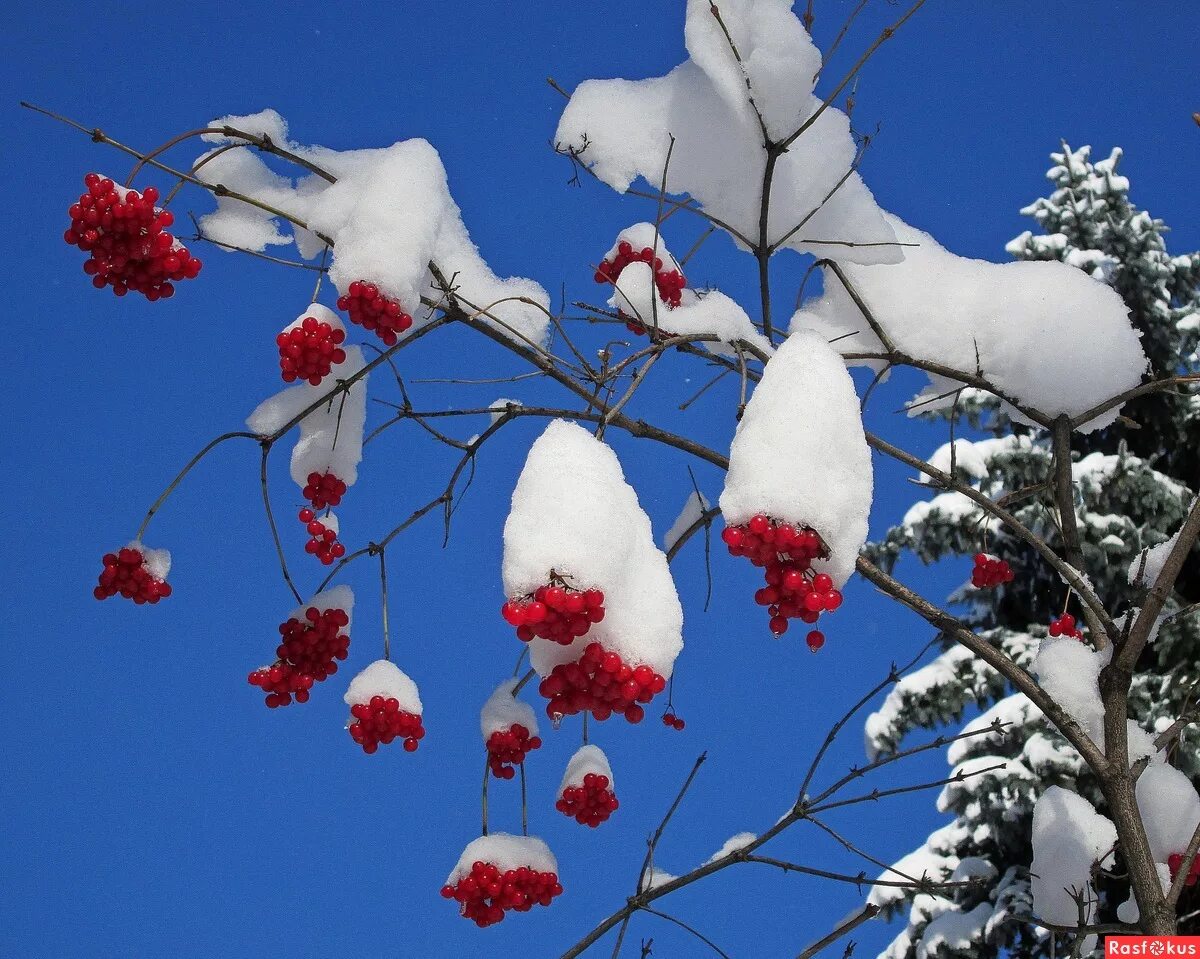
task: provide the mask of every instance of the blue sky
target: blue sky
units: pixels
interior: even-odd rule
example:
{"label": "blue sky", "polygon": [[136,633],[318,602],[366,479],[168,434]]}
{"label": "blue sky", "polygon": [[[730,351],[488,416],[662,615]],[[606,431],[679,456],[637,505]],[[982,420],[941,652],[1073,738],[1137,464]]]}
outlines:
{"label": "blue sky", "polygon": [[[446,550],[436,521],[416,526],[389,556],[394,658],[421,684],[429,735],[418,752],[362,755],[344,733],[343,673],[317,690],[309,705],[268,712],[244,675],[269,657],[276,625],[293,604],[279,578],[258,497],[256,450],[229,444],[198,468],[153,524],[147,542],[173,550],[175,596],[154,609],[91,599],[100,554],[126,541],[172,473],[210,437],[231,428],[278,385],[273,335],[307,303],[311,276],[196,247],[206,271],[167,304],[94,292],[60,233],[85,171],[127,167],[83,136],[16,107],[17,98],[35,101],[146,148],[214,116],[276,107],[299,140],[348,149],[423,135],[439,149],[472,236],[498,273],[527,275],[573,298],[599,299],[589,269],[619,229],[654,212],[595,184],[567,187],[568,166],[547,147],[562,101],[543,81],[550,74],[568,89],[589,76],[657,76],[682,60],[682,3],[430,4],[200,3],[16,3],[0,43],[6,139],[0,170],[9,185],[4,260],[11,266],[7,473],[11,477],[8,657],[0,687],[5,762],[0,782],[0,957],[317,956],[555,956],[630,894],[646,837],[701,750],[710,758],[659,850],[660,866],[677,874],[704,860],[733,832],[766,829],[786,808],[832,717],[929,639],[923,626],[854,583],[818,657],[793,636],[773,643],[752,600],[753,571],[714,552],[712,608],[703,614],[704,555],[693,547],[676,564],[688,623],[675,694],[686,732],[664,730],[655,708],[639,728],[608,722],[594,736],[612,758],[622,809],[594,832],[554,813],[551,794],[580,733],[569,721],[531,761],[531,827],[557,851],[566,894],[551,907],[479,932],[436,895],[463,845],[477,834],[481,756],[476,711],[519,651],[499,616],[499,536],[508,495],[537,426],[525,422],[485,451]],[[1184,2],[1059,4],[932,1],[863,71],[855,123],[882,129],[862,171],[881,203],[962,254],[1004,260],[1003,243],[1029,225],[1016,211],[1044,191],[1046,155],[1059,141],[1124,146],[1136,202],[1174,225],[1173,250],[1200,246],[1194,25]],[[743,867],[686,890],[666,904],[736,956],[791,956],[862,901],[857,890]],[[437,493],[452,462],[412,428],[390,432],[373,445],[341,517],[351,543],[361,543]],[[728,443],[733,395],[728,382],[679,414],[704,372],[672,359],[639,409],[716,444]],[[907,852],[939,821],[929,793],[848,813],[834,823],[883,860]],[[611,439],[659,532],[671,523],[690,487],[684,458],[617,435]],[[401,354],[407,378],[508,375],[518,367],[455,333]],[[754,265],[724,241],[709,243],[689,274],[753,305]],[[893,414],[916,382],[900,377],[879,395],[867,425],[925,454],[945,437]],[[347,575],[359,595],[349,674],[379,655],[377,579],[362,567]],[[418,404],[480,406],[500,395],[559,400],[546,388],[413,384]],[[779,856],[854,872],[864,867],[802,827],[779,843]],[[877,462],[876,532],[916,497],[903,472]],[[697,956],[701,947],[659,919],[637,919],[625,955],[652,935],[657,956]],[[838,76],[899,8],[874,0],[830,68]],[[860,724],[852,723],[824,766],[826,782],[862,757]],[[852,4],[816,0],[816,39],[827,45]],[[520,827],[514,787],[492,788],[493,829]],[[784,253],[773,268],[781,303],[791,301],[805,261]],[[902,571],[936,597],[964,576],[962,568],[924,573],[910,565]],[[298,500],[279,455],[272,475],[277,510],[288,515]],[[319,578],[290,526],[286,538],[307,591]],[[908,783],[944,775],[937,755],[890,780]],[[894,934],[879,924],[858,934],[862,956]],[[700,227],[679,222],[671,245],[684,251]],[[721,489],[716,470],[696,470],[710,498]],[[207,210],[205,196],[183,194],[178,209]]]}

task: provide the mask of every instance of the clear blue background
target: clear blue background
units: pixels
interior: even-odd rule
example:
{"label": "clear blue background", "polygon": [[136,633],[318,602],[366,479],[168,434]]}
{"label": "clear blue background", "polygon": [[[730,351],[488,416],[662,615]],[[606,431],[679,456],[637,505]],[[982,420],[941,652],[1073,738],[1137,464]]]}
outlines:
{"label": "clear blue background", "polygon": [[[214,116],[277,107],[298,140],[349,149],[423,135],[439,148],[472,235],[498,272],[533,276],[554,293],[600,300],[590,269],[620,227],[653,215],[653,206],[592,184],[568,188],[569,167],[547,147],[562,101],[543,81],[549,73],[569,89],[589,76],[658,76],[682,60],[682,3],[429,4],[13,2],[0,41],[7,316],[5,661],[0,686],[0,958],[177,956],[538,957],[557,955],[630,894],[647,836],[700,751],[710,758],[659,849],[659,865],[677,874],[703,861],[733,832],[764,829],[790,806],[800,775],[834,715],[927,641],[929,631],[856,581],[819,657],[794,634],[775,644],[751,601],[754,571],[715,552],[712,608],[703,614],[703,554],[697,543],[676,562],[688,623],[675,694],[686,732],[664,730],[655,707],[640,728],[610,721],[593,735],[612,757],[622,808],[609,824],[590,832],[553,812],[550,797],[580,731],[569,721],[530,762],[532,828],[556,849],[566,894],[550,908],[477,932],[436,891],[478,824],[480,701],[512,667],[518,646],[499,619],[499,535],[510,488],[538,425],[523,422],[488,446],[445,551],[436,519],[415,527],[391,550],[393,655],[421,685],[429,734],[418,753],[361,754],[344,733],[343,673],[316,691],[309,705],[268,712],[244,675],[271,656],[276,625],[294,604],[279,578],[260,505],[253,444],[226,446],[199,467],[150,528],[148,544],[172,549],[174,597],[154,609],[91,599],[101,553],[129,540],[147,506],[186,458],[279,387],[273,335],[306,304],[312,275],[196,247],[206,270],[167,304],[94,292],[62,237],[66,210],[90,168],[123,173],[128,163],[80,134],[16,107],[18,97],[51,107],[145,149]],[[862,130],[883,124],[863,171],[880,202],[962,254],[1005,260],[1002,244],[1029,225],[1016,211],[1046,189],[1042,175],[1059,140],[1125,148],[1137,202],[1175,225],[1174,250],[1198,246],[1196,12],[1188,2],[974,3],[933,0],[863,71],[854,121]],[[739,957],[793,955],[863,900],[854,888],[740,866],[660,903]],[[361,544],[440,490],[451,459],[410,424],[373,444],[341,517],[350,544]],[[693,360],[660,364],[637,409],[720,446],[729,440],[734,385],[728,380],[681,415],[676,408],[706,376]],[[929,793],[851,809],[829,821],[883,860],[909,851],[940,821]],[[617,434],[611,438],[659,531],[671,523],[690,487],[683,456]],[[405,376],[494,376],[519,371],[502,351],[453,333],[400,354]],[[928,454],[945,436],[893,414],[917,383],[900,376],[874,399],[868,425]],[[753,262],[713,240],[688,272],[755,305]],[[359,595],[349,672],[379,656],[377,578],[363,563],[348,575]],[[423,407],[484,405],[497,396],[562,401],[562,393],[529,386],[412,386]],[[294,567],[307,591],[319,576],[288,516],[299,501],[280,449],[271,475]],[[781,857],[876,873],[801,826],[777,845]],[[700,956],[705,948],[661,920],[636,919],[624,955],[652,936],[655,956]],[[916,494],[902,471],[878,462],[874,531],[897,519]],[[875,0],[832,63],[833,79],[901,8]],[[864,758],[857,720],[828,759],[818,785]],[[774,266],[779,311],[793,299],[804,261],[787,253]],[[827,46],[852,4],[816,0],[817,40]],[[519,828],[515,786],[493,788],[493,829]],[[962,567],[926,574],[909,564],[901,570],[937,598],[964,576]],[[880,784],[945,775],[936,753]],[[863,957],[897,932],[877,922],[857,933]],[[700,230],[678,215],[666,237],[682,253]],[[721,490],[717,470],[696,469],[711,499]],[[208,209],[206,196],[184,193],[176,209]],[[483,428],[483,417],[454,427],[462,438]],[[394,395],[377,375],[374,395]]]}

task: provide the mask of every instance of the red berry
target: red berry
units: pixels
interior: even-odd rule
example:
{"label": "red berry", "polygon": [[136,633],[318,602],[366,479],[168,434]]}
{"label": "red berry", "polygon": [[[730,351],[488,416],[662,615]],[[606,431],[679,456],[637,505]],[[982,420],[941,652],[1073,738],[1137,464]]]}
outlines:
{"label": "red berry", "polygon": [[337,300],[338,309],[347,312],[352,322],[374,332],[386,345],[391,346],[397,342],[398,335],[412,326],[412,317],[404,311],[397,302],[387,297],[374,285],[362,280],[351,282],[346,293]]}
{"label": "red berry", "polygon": [[297,702],[307,702],[309,691],[316,682],[322,682],[337,671],[337,661],[347,659],[350,637],[345,631],[350,619],[345,611],[336,607],[321,609],[309,607],[301,618],[295,615],[279,625],[280,641],[275,651],[277,658],[273,665],[256,670],[248,676],[248,682],[266,692],[266,706],[273,708],[291,703],[293,694]]}
{"label": "red berry", "polygon": [[501,606],[501,615],[509,625],[515,627],[518,638],[525,642],[531,641],[535,636],[569,646],[574,640],[587,634],[592,624],[604,620],[604,593],[597,589],[578,591],[572,587],[551,582],[522,597],[510,598]]}
{"label": "red berry", "polygon": [[135,542],[113,554],[105,554],[102,559],[103,567],[93,594],[96,599],[103,600],[118,594],[139,604],[154,604],[171,595],[171,587],[165,580],[166,571],[169,567],[169,558],[164,550],[148,550],[139,543]]}

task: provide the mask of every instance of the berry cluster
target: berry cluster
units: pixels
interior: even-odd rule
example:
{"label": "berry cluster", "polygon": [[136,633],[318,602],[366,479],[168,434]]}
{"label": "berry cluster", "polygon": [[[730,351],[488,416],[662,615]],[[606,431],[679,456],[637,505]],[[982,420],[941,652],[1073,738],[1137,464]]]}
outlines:
{"label": "berry cluster", "polygon": [[112,180],[90,172],[84,179],[86,190],[69,209],[71,224],[64,234],[65,242],[91,254],[83,267],[97,289],[111,286],[115,295],[123,296],[130,290],[142,293],[151,302],[174,294],[173,281],[196,278],[202,266],[167,230],[173,223],[173,213],[154,207],[159,194],[156,188],[148,186],[142,194],[116,186]]}
{"label": "berry cluster", "polygon": [[331,472],[322,473],[312,472],[308,476],[302,494],[311,504],[313,510],[323,509],[340,505],[342,497],[346,493],[347,484]]}
{"label": "berry cluster", "polygon": [[1013,570],[1007,562],[998,558],[990,556],[984,553],[979,553],[974,556],[974,566],[971,577],[973,586],[979,589],[991,588],[1012,582],[1014,575]]}
{"label": "berry cluster", "polygon": [[[1185,886],[1195,886],[1200,879],[1200,855],[1193,859],[1185,881]],[[1182,853],[1174,853],[1169,855],[1167,863],[1169,868],[1172,881],[1174,881],[1183,863],[1184,857]]]}
{"label": "berry cluster", "polygon": [[541,747],[543,741],[537,736],[531,736],[528,728],[519,723],[514,723],[506,730],[495,730],[486,741],[487,761],[490,769],[497,778],[508,780],[513,778],[515,774],[514,766],[523,764],[525,758],[528,753]]}
{"label": "berry cluster", "polygon": [[[636,252],[628,241],[621,241],[612,260],[602,260],[595,274],[595,282],[614,285],[626,266],[636,261],[653,265],[655,283],[659,297],[670,309],[680,306],[682,292],[686,286],[686,279],[678,269],[665,270],[662,258],[655,257],[653,249],[648,246]],[[647,332],[644,324],[627,317],[626,327],[635,335],[643,335]],[[660,328],[660,333],[665,336],[672,335]]]}
{"label": "berry cluster", "polygon": [[611,814],[619,807],[619,802],[610,787],[609,777],[600,773],[586,773],[580,785],[569,785],[564,788],[555,804],[555,808],[566,816],[574,818],[578,823],[594,828],[610,818]]}
{"label": "berry cluster", "polygon": [[305,551],[317,557],[323,565],[331,565],[335,560],[345,555],[345,545],[337,541],[338,530],[335,519],[329,514],[319,520],[312,509],[304,508],[299,511],[298,518],[305,525],[310,538],[305,545]]}
{"label": "berry cluster", "polygon": [[260,668],[249,674],[248,682],[266,692],[265,704],[271,708],[289,705],[293,699],[301,704],[308,701],[312,686],[337,672],[337,660],[347,659],[350,638],[343,630],[349,625],[349,616],[340,607],[321,610],[310,606],[305,612],[304,619],[290,618],[279,626],[281,641],[276,650],[277,660],[272,666]]}
{"label": "berry cluster", "polygon": [[105,554],[102,559],[103,569],[93,593],[96,599],[103,600],[117,594],[130,599],[139,605],[147,603],[154,604],[171,594],[170,584],[154,576],[145,564],[142,552],[132,547],[125,547],[114,553]]}
{"label": "berry cluster", "polygon": [[[828,557],[828,550],[815,530],[773,520],[759,513],[744,524],[727,527],[721,535],[731,555],[747,557],[754,565],[765,569],[765,586],[755,592],[755,602],[768,608],[770,630],[777,637],[786,632],[789,619],[798,618],[806,624],[814,624],[823,612],[833,612],[841,606],[844,597],[827,574],[812,572],[813,560]],[[825,636],[814,630],[808,635],[808,646],[815,651],[823,645]]]}
{"label": "berry cluster", "polygon": [[686,724],[682,718],[675,714],[672,707],[668,707],[668,710],[663,714],[662,719],[664,726],[680,731],[684,729]]}
{"label": "berry cluster", "polygon": [[550,584],[538,587],[535,592],[519,599],[510,599],[502,605],[501,614],[505,621],[515,627],[517,638],[527,643],[536,637],[566,645],[587,634],[592,624],[604,620],[604,592],[597,589],[575,590],[565,584],[559,577],[552,573]]}
{"label": "berry cluster", "polygon": [[345,331],[308,315],[299,324],[279,334],[275,339],[280,353],[280,365],[283,380],[289,383],[303,379],[313,386],[319,385],[324,377],[330,374],[332,366],[346,361],[346,354],[340,345],[345,341]]}
{"label": "berry cluster", "polygon": [[603,721],[615,713],[623,715],[630,723],[639,723],[644,717],[644,709],[640,704],[647,703],[666,687],[666,680],[647,665],[628,666],[617,653],[605,651],[599,643],[591,642],[578,662],[557,665],[539,686],[539,693],[549,700],[546,709],[547,715],[556,722],[563,716],[589,711],[596,720]]}
{"label": "berry cluster", "polygon": [[1052,620],[1049,626],[1049,635],[1053,637],[1061,636],[1065,636],[1081,640],[1083,639],[1083,634],[1077,627],[1077,622],[1074,616],[1065,612],[1061,617]]}
{"label": "berry cluster", "polygon": [[368,702],[351,705],[352,721],[347,728],[351,736],[368,755],[376,752],[380,743],[389,744],[398,738],[403,740],[404,751],[414,752],[425,733],[420,716],[400,709],[398,700],[375,695]]}
{"label": "berry cluster", "polygon": [[349,285],[347,294],[337,300],[338,309],[347,312],[352,322],[374,332],[386,345],[391,346],[397,342],[397,334],[404,332],[412,325],[412,317],[403,311],[399,304],[383,295],[375,285],[364,281],[354,281]]}
{"label": "berry cluster", "polygon": [[553,898],[561,894],[563,889],[555,872],[539,872],[526,866],[502,871],[494,864],[477,861],[473,863],[471,872],[453,885],[448,884],[442,887],[441,894],[443,898],[456,900],[461,906],[461,914],[482,928],[503,921],[505,911],[527,912],[535,905],[549,906]]}

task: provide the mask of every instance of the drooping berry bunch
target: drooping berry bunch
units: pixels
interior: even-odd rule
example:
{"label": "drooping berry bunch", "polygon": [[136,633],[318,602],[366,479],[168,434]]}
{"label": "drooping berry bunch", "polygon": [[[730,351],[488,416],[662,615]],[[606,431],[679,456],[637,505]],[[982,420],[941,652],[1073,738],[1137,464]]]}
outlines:
{"label": "drooping berry bunch", "polygon": [[403,310],[398,303],[383,295],[375,285],[361,280],[350,283],[347,293],[337,300],[338,309],[348,313],[351,322],[375,333],[386,345],[391,346],[397,342],[398,334],[407,330],[412,324],[412,317]]}
{"label": "drooping berry bunch", "polygon": [[598,589],[576,590],[569,586],[563,578],[551,572],[549,585],[540,586],[531,594],[506,601],[501,608],[501,616],[516,629],[517,638],[527,643],[536,637],[566,645],[587,634],[592,624],[601,622],[605,615],[603,591]]}
{"label": "drooping berry bunch", "polygon": [[553,720],[588,710],[597,721],[607,720],[613,713],[623,715],[630,723],[638,723],[645,717],[642,705],[666,688],[666,680],[646,664],[630,667],[617,653],[605,650],[598,642],[588,644],[578,662],[557,665],[539,684],[539,693],[548,699],[546,713]]}
{"label": "drooping berry bunch", "polygon": [[610,787],[609,777],[600,773],[589,772],[583,777],[582,784],[565,786],[554,806],[558,811],[584,825],[594,828],[610,818],[611,814],[619,807],[619,802]]}
{"label": "drooping berry bunch", "polygon": [[103,568],[93,594],[99,601],[118,594],[139,604],[154,604],[171,594],[171,586],[149,568],[141,551],[132,547],[125,547],[114,553],[105,554],[102,559]]}
{"label": "drooping berry bunch", "polygon": [[1077,622],[1075,617],[1069,613],[1065,613],[1057,619],[1052,620],[1049,626],[1049,635],[1053,637],[1061,636],[1065,636],[1081,640],[1083,639],[1083,634],[1077,627]]}
{"label": "drooping berry bunch", "polygon": [[333,366],[345,361],[347,355],[341,345],[345,339],[345,330],[307,315],[300,323],[279,334],[276,339],[280,354],[280,365],[283,380],[288,383],[303,380],[314,386],[320,385],[324,377],[329,375]]}
{"label": "drooping berry bunch", "polygon": [[974,567],[972,571],[972,585],[979,589],[991,588],[1012,582],[1014,577],[1013,570],[1007,562],[984,553],[979,553],[974,556]]}
{"label": "drooping berry bunch", "polygon": [[[634,262],[650,263],[654,271],[655,285],[660,299],[671,309],[680,306],[682,292],[686,286],[686,279],[678,269],[665,269],[662,259],[655,256],[652,248],[646,247],[636,251],[628,241],[621,241],[612,260],[604,259],[599,265],[594,277],[596,282],[615,285],[625,267]],[[633,318],[626,317],[626,327],[637,335],[644,335],[647,331],[644,324]],[[671,335],[660,328],[660,332],[665,336]]]}
{"label": "drooping berry bunch", "polygon": [[540,872],[525,866],[502,871],[494,864],[477,861],[472,865],[471,872],[453,884],[444,885],[441,890],[442,898],[457,900],[461,907],[461,915],[473,921],[481,928],[501,922],[506,911],[527,912],[535,905],[549,906],[554,897],[562,894],[563,889],[555,872]]}
{"label": "drooping berry bunch", "polygon": [[497,778],[508,780],[513,778],[515,774],[514,766],[522,765],[528,753],[541,747],[542,741],[540,737],[532,735],[527,727],[519,723],[514,723],[506,730],[496,730],[489,737],[486,744],[488,766]]}
{"label": "drooping berry bunch", "polygon": [[[1182,866],[1185,856],[1181,853],[1174,853],[1169,855],[1167,863],[1173,883]],[[1200,855],[1193,859],[1185,881],[1185,886],[1195,886],[1200,879]]]}
{"label": "drooping berry bunch", "polygon": [[[759,513],[744,524],[726,527],[721,536],[731,555],[746,557],[755,565],[765,570],[765,586],[755,592],[755,602],[768,608],[770,630],[778,637],[787,631],[789,619],[797,618],[811,626],[823,612],[833,612],[841,606],[844,597],[827,574],[813,572],[813,560],[828,557],[828,551],[816,530],[774,520]],[[808,645],[814,651],[823,645],[825,636],[814,630],[809,634]]]}
{"label": "drooping berry bunch", "polygon": [[174,282],[197,277],[202,265],[167,229],[173,224],[173,213],[154,206],[159,194],[156,188],[149,187],[142,193],[117,186],[112,180],[90,172],[84,179],[86,190],[68,210],[72,225],[64,233],[65,242],[91,254],[83,267],[97,289],[111,286],[115,295],[123,297],[130,289],[141,293],[150,301],[173,296]]}
{"label": "drooping berry bunch", "polygon": [[371,754],[377,751],[379,744],[389,744],[397,739],[402,739],[404,751],[413,752],[418,748],[419,740],[426,736],[421,717],[401,709],[398,699],[375,695],[367,703],[358,703],[351,706],[352,723],[347,727],[351,736],[362,748],[365,753]]}
{"label": "drooping berry bunch", "polygon": [[337,540],[338,528],[335,517],[330,514],[318,519],[312,509],[306,507],[301,509],[298,514],[299,520],[306,525],[310,538],[305,545],[305,551],[317,557],[323,565],[331,565],[335,560],[345,555],[345,545]]}
{"label": "drooping berry bunch", "polygon": [[310,472],[302,494],[311,504],[313,511],[338,506],[347,489],[347,484],[331,472],[320,473],[316,472]]}
{"label": "drooping berry bunch", "polygon": [[684,729],[686,725],[685,721],[674,712],[673,707],[668,707],[668,710],[663,714],[662,719],[664,726],[680,731]]}
{"label": "drooping berry bunch", "polygon": [[276,650],[277,661],[273,665],[250,672],[248,683],[262,689],[266,694],[265,704],[271,708],[289,705],[294,699],[301,704],[308,701],[312,686],[337,672],[337,661],[347,659],[350,637],[344,630],[349,624],[348,614],[338,607],[321,610],[314,606],[306,609],[303,619],[290,618],[279,626],[281,640]]}

